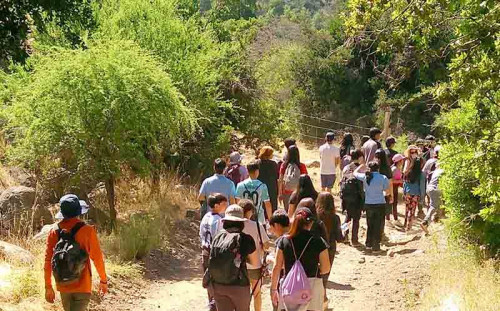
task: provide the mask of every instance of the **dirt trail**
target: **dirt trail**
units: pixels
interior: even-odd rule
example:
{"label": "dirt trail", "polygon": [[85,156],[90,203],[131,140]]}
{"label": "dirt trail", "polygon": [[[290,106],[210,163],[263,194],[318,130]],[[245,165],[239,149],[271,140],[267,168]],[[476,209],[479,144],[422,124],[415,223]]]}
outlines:
{"label": "dirt trail", "polygon": [[[426,252],[431,244],[431,238],[424,236],[419,227],[419,220],[412,231],[405,233],[398,227],[390,223],[386,227],[386,234],[389,238],[389,243],[382,247],[388,251],[378,255],[367,254],[361,249],[357,249],[345,244],[339,244],[337,248],[338,252],[334,262],[327,289],[329,301],[329,310],[341,311],[346,310],[405,310],[418,309],[418,294],[427,281],[428,262]],[[119,303],[115,302],[111,306],[112,298],[100,306],[108,310],[123,310],[142,311],[159,310],[163,311],[206,310],[206,293],[201,284],[200,257],[197,238],[197,222],[186,221],[179,225],[172,245],[169,252],[154,252],[146,261],[147,278],[152,282]],[[269,294],[269,279],[263,288],[263,311],[272,310]],[[319,159],[316,150],[310,148],[301,154],[304,162]],[[319,190],[319,168],[309,168],[309,172]],[[366,218],[361,219],[360,241],[364,241],[366,230]],[[399,205],[399,213],[403,216],[404,206]],[[340,200],[336,197],[336,205],[338,208]]]}

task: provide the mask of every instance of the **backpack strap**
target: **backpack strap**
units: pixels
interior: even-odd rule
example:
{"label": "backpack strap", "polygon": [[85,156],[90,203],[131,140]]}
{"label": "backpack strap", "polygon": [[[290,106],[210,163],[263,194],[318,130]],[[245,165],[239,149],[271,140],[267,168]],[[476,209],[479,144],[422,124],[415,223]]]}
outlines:
{"label": "backpack strap", "polygon": [[293,241],[290,237],[289,239],[291,243],[293,252],[294,254],[294,258],[295,256],[296,261],[299,260],[300,260],[308,246],[313,237],[310,237],[310,238],[306,244],[302,252],[298,258],[297,259],[296,253],[293,242]]}
{"label": "backpack strap", "polygon": [[70,235],[73,240],[75,236],[80,229],[86,225],[85,222],[78,222],[78,223],[74,225],[70,232]]}

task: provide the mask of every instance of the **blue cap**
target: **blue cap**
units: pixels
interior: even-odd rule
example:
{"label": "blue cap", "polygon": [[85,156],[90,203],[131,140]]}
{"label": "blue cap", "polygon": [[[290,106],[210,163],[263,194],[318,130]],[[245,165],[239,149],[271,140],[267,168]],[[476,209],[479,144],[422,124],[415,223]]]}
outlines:
{"label": "blue cap", "polygon": [[61,198],[59,202],[60,206],[60,212],[57,213],[55,219],[67,219],[77,217],[88,212],[89,206],[85,201],[79,199],[76,195],[72,194],[67,194]]}

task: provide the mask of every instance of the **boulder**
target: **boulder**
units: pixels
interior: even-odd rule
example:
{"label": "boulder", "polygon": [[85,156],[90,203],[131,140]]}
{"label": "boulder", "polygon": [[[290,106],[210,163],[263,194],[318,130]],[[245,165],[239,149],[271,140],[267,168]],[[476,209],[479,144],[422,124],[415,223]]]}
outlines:
{"label": "boulder", "polygon": [[36,234],[33,238],[35,240],[42,240],[42,241],[46,240],[51,230],[57,228],[57,226],[56,224],[53,224],[49,225],[44,225],[40,231],[40,232]]}
{"label": "boulder", "polygon": [[10,212],[15,212],[17,211],[31,209],[33,206],[35,199],[35,189],[33,188],[22,186],[18,186],[9,188],[2,192],[0,196],[0,214],[4,215]]}
{"label": "boulder", "polygon": [[320,162],[318,160],[315,160],[311,161],[307,161],[305,164],[307,168],[319,168],[320,166]]}
{"label": "boulder", "polygon": [[32,253],[18,246],[2,241],[0,241],[0,257],[4,258],[4,259],[25,264],[30,264],[34,262],[35,258]]}
{"label": "boulder", "polygon": [[34,187],[36,182],[35,183],[35,179],[28,171],[18,167],[12,166],[13,167],[8,167],[7,170],[9,174],[15,182],[22,186],[29,187]]}

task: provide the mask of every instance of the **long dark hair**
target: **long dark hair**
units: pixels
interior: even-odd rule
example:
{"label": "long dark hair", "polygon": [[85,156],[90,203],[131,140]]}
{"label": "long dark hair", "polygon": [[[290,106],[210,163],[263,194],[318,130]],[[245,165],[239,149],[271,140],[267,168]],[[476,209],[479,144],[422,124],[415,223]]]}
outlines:
{"label": "long dark hair", "polygon": [[306,231],[306,227],[309,225],[314,221],[313,218],[306,213],[302,211],[299,211],[294,217],[288,236],[292,238],[296,237],[299,234],[304,231]]}
{"label": "long dark hair", "polygon": [[379,171],[387,177],[391,177],[386,175],[390,175],[391,169],[388,162],[387,156],[384,150],[382,149],[377,149],[375,153],[375,158],[378,159],[379,165]]}
{"label": "long dark hair", "polygon": [[300,166],[300,155],[298,147],[295,145],[293,145],[288,148],[287,157],[284,163],[286,169],[286,166],[287,168],[289,164],[295,164],[298,166]]}
{"label": "long dark hair", "polygon": [[379,166],[378,162],[374,161],[370,161],[368,165],[368,169],[366,172],[366,181],[369,186],[371,182],[371,181],[373,178],[373,173],[379,171]]}
{"label": "long dark hair", "polygon": [[335,210],[334,199],[333,195],[329,192],[320,192],[318,196],[316,203],[316,206],[317,212],[320,218],[325,215],[328,214],[335,214]]}
{"label": "long dark hair", "polygon": [[297,193],[298,197],[298,202],[305,198],[311,198],[315,201],[316,201],[318,194],[318,193],[315,189],[312,181],[309,175],[304,174],[300,176],[299,180],[299,184]]}
{"label": "long dark hair", "polygon": [[353,137],[351,133],[345,133],[342,139],[341,143],[340,152],[341,158],[342,158],[347,155],[349,155],[349,150],[353,148],[354,146],[354,141]]}

